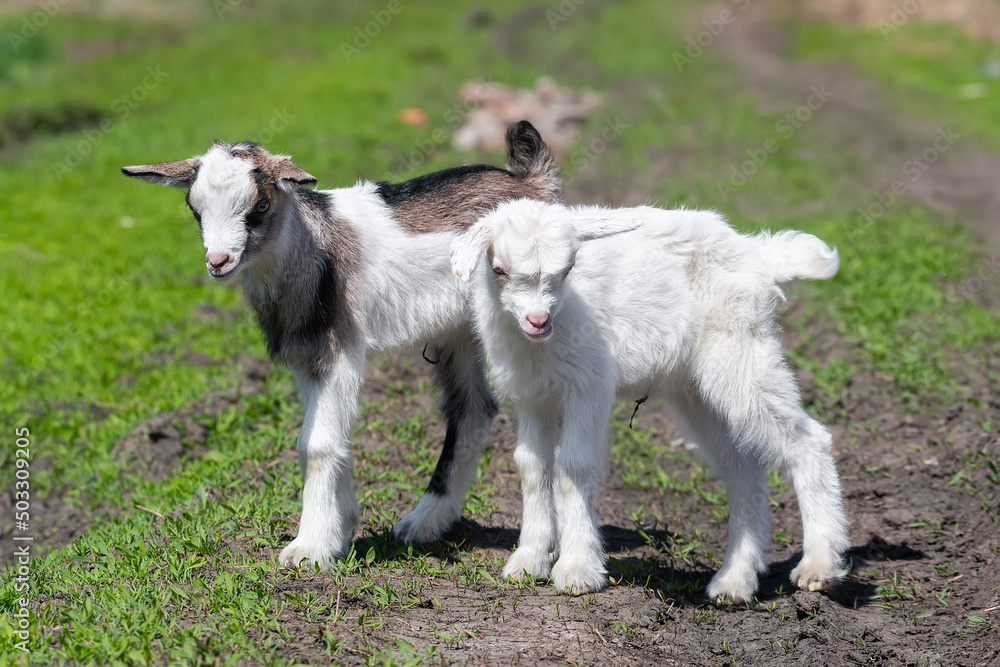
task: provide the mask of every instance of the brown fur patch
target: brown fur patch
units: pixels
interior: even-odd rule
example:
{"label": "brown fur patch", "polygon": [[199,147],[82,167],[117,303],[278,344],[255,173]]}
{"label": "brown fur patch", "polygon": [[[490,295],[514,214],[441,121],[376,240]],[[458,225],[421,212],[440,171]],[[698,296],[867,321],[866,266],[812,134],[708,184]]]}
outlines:
{"label": "brown fur patch", "polygon": [[505,201],[520,198],[551,200],[551,195],[546,189],[518,179],[504,171],[496,170],[471,175],[447,190],[430,193],[426,196],[418,196],[392,207],[394,217],[408,233],[419,234],[453,230],[463,231],[475,223],[478,218],[492,210]]}
{"label": "brown fur patch", "polygon": [[177,187],[190,187],[196,178],[200,162],[199,158],[191,158],[181,161],[122,167],[122,171],[125,175],[155,183]]}
{"label": "brown fur patch", "polygon": [[243,142],[229,147],[230,153],[235,157],[248,160],[254,163],[260,172],[266,175],[270,181],[276,183],[282,180],[288,180],[300,185],[316,185],[317,179],[294,164],[289,156],[279,155],[272,155],[266,148],[251,142]]}
{"label": "brown fur patch", "polygon": [[480,217],[504,202],[513,199],[528,198],[546,201],[558,201],[562,192],[561,178],[552,155],[535,128],[527,120],[510,125],[506,137],[506,170],[484,165],[470,165],[438,171],[397,184],[378,183],[379,195],[392,210],[395,218],[407,232],[415,234],[467,229]]}

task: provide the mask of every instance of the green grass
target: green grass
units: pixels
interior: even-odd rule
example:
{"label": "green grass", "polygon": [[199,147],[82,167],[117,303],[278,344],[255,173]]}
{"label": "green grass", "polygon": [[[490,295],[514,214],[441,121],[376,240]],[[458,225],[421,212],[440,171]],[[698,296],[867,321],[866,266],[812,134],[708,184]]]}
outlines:
{"label": "green grass", "polygon": [[[0,590],[0,663],[26,663],[294,662],[280,651],[301,632],[312,633],[315,660],[364,656],[371,664],[437,662],[450,644],[465,640],[443,633],[438,645],[419,647],[380,633],[393,614],[427,602],[441,581],[496,588],[510,605],[522,589],[496,581],[501,563],[487,552],[451,544],[442,555],[404,549],[390,541],[387,530],[419,495],[435,463],[425,414],[401,417],[388,405],[366,404],[355,436],[386,445],[360,448],[355,464],[365,528],[352,553],[327,575],[352,605],[317,596],[312,574],[276,569],[276,549],[294,534],[301,482],[292,450],[299,407],[285,370],[272,373],[262,392],[217,415],[206,416],[208,453],[156,485],[112,455],[113,444],[152,414],[195,404],[239,385],[242,358],[265,356],[261,339],[236,290],[208,282],[200,255],[197,229],[177,192],[128,181],[118,171],[122,165],[179,158],[203,152],[212,140],[267,136],[269,148],[291,154],[326,187],[389,177],[434,129],[449,128],[455,90],[466,80],[482,78],[525,86],[554,71],[560,83],[609,91],[606,104],[586,127],[591,132],[620,117],[627,127],[597,161],[613,185],[632,182],[662,204],[718,208],[743,229],[795,226],[840,246],[843,268],[836,279],[795,289],[806,308],[790,326],[803,328],[817,317],[844,339],[852,354],[818,359],[808,337],[792,359],[813,369],[826,395],[836,398],[853,374],[880,372],[890,377],[914,411],[952,399],[964,391],[948,364],[955,358],[994,351],[998,317],[953,290],[975,260],[974,239],[958,224],[945,225],[917,206],[897,205],[859,238],[855,208],[867,202],[835,178],[857,167],[807,125],[788,140],[733,196],[721,201],[718,184],[753,150],[775,136],[779,115],[764,114],[739,90],[736,73],[711,50],[678,76],[668,56],[688,35],[668,32],[677,8],[646,0],[579,11],[553,32],[543,18],[513,31],[507,51],[469,25],[463,3],[409,4],[362,53],[346,62],[340,45],[371,17],[362,3],[278,11],[268,4],[238,5],[220,22],[211,9],[195,6],[183,22],[56,16],[27,46],[0,59],[0,119],[29,119],[41,132],[26,144],[6,133],[0,159],[0,292],[5,296],[0,328],[0,415],[5,423],[30,427],[33,439],[32,497],[58,492],[98,514],[124,507],[70,545],[33,561],[31,600],[37,602],[30,656],[13,649],[12,621],[17,599],[10,574]],[[687,452],[656,449],[648,433],[617,430],[615,454],[628,484],[666,494],[699,494],[724,522],[725,498]],[[965,40],[955,47],[960,60],[938,59],[929,73],[916,55],[888,50],[901,72],[893,90],[929,114],[952,113],[931,103],[954,72],[989,52]],[[713,567],[719,563],[694,532],[650,543],[670,564]],[[870,45],[870,34],[808,27],[798,47],[812,56],[833,53],[844,43]],[[956,124],[993,141],[991,96],[954,110]],[[482,476],[466,506],[466,516],[488,517],[497,509],[495,481]],[[421,172],[474,159],[442,143],[419,166]],[[112,119],[108,132],[57,131],[73,115]],[[422,131],[397,121],[398,108],[425,107],[432,124]],[[684,165],[671,179],[647,179],[665,150]],[[12,450],[1,448],[0,488],[13,488]],[[567,160],[570,178],[588,167],[578,151]],[[491,9],[501,23],[518,13],[520,3]],[[688,479],[666,471],[675,461],[693,465]],[[190,352],[206,353],[217,365],[191,363]],[[0,26],[0,36],[21,25],[15,16]],[[155,83],[147,68],[167,74]],[[207,317],[205,303],[222,315]]]}
{"label": "green grass", "polygon": [[994,120],[1000,112],[1000,47],[992,42],[972,37],[955,26],[913,20],[892,31],[878,26],[868,29],[854,29],[831,23],[818,24],[803,22],[794,23],[795,56],[850,63],[862,73],[879,81],[902,108],[944,125],[953,124],[954,130],[968,140],[983,142],[995,149],[1000,147],[1000,130]]}

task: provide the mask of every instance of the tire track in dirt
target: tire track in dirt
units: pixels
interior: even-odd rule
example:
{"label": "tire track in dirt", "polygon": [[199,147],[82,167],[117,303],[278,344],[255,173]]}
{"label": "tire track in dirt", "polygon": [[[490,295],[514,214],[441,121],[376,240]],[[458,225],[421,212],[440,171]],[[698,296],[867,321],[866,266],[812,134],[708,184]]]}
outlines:
{"label": "tire track in dirt", "polygon": [[[849,67],[818,62],[788,60],[784,55],[791,39],[775,22],[775,2],[755,2],[728,27],[713,44],[736,65],[747,88],[756,94],[764,107],[784,109],[802,102],[816,86],[828,89],[832,94],[823,104],[822,111],[809,121],[841,147],[857,156],[864,169],[853,176],[853,189],[860,195],[856,203],[869,217],[854,209],[852,231],[862,236],[867,224],[878,224],[883,207],[892,205],[897,198],[905,198],[937,212],[944,218],[962,221],[976,231],[982,241],[982,265],[969,267],[971,275],[985,267],[991,269],[987,279],[973,282],[976,299],[993,307],[1000,306],[1000,222],[997,217],[1000,205],[1000,156],[974,147],[975,138],[964,134],[963,128],[912,117],[900,111],[878,85],[857,75]],[[704,16],[717,16],[720,10],[706,11]]]}

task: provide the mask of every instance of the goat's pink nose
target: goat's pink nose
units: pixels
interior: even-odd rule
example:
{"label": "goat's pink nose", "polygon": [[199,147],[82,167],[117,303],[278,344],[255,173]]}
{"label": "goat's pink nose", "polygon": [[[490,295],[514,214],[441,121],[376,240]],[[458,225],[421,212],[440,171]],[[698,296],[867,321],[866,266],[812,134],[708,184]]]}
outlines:
{"label": "goat's pink nose", "polygon": [[206,261],[214,268],[220,268],[229,262],[231,258],[230,253],[220,252],[206,253]]}
{"label": "goat's pink nose", "polygon": [[533,326],[540,329],[545,327],[549,320],[549,314],[546,312],[542,312],[530,312],[525,315],[526,320]]}

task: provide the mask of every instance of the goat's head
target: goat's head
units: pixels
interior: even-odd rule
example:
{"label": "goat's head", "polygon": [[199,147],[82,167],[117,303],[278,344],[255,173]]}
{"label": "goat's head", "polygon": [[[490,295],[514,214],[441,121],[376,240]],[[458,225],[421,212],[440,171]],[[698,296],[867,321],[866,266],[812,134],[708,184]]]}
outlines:
{"label": "goat's head", "polygon": [[204,155],[176,162],[122,167],[126,175],[154,183],[187,189],[186,201],[200,227],[205,254],[206,267],[213,278],[223,280],[231,278],[242,268],[250,264],[261,251],[278,238],[284,209],[295,187],[315,185],[316,179],[292,163],[290,157],[270,154],[266,149],[251,142],[232,144],[215,142]]}
{"label": "goat's head", "polygon": [[563,287],[575,263],[580,243],[635,229],[642,224],[640,218],[597,208],[573,209],[557,204],[522,199],[503,204],[485,216],[451,244],[452,269],[460,279],[467,281],[485,254],[493,275],[485,278],[490,294],[508,314],[512,315],[528,338],[536,341],[545,340],[552,333],[554,320],[561,307]]}

